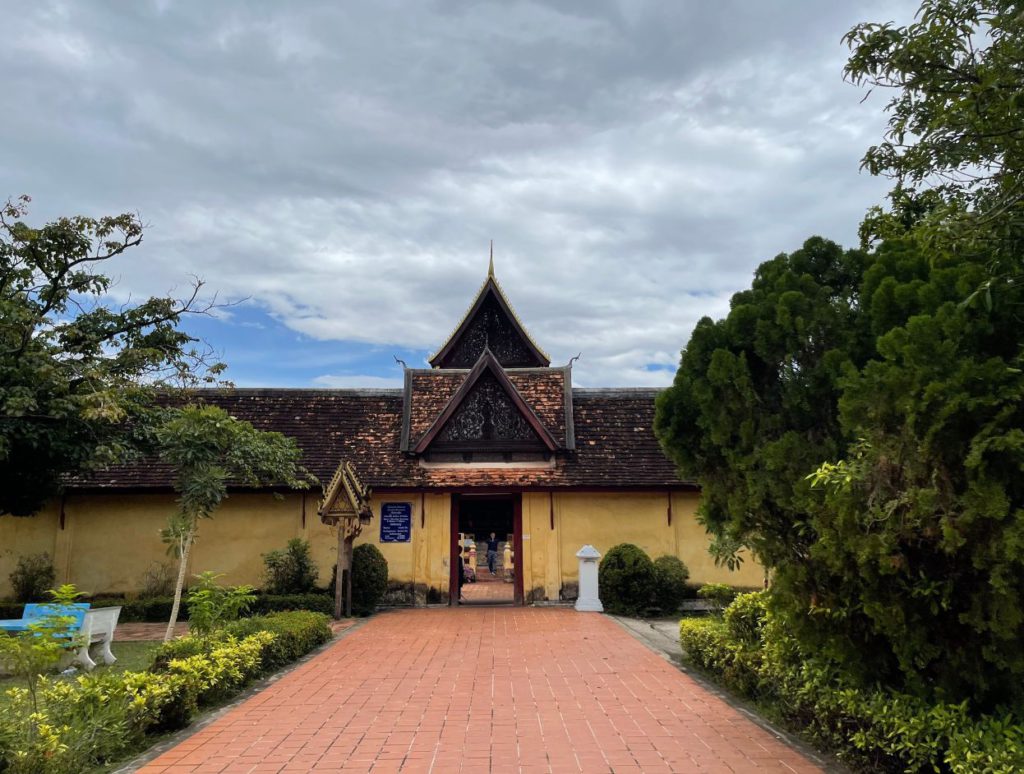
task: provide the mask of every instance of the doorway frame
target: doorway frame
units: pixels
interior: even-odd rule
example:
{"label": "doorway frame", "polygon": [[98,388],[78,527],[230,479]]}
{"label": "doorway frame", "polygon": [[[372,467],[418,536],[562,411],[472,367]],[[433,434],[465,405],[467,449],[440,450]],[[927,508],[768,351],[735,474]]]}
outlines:
{"label": "doorway frame", "polygon": [[470,494],[452,493],[450,510],[449,583],[449,606],[458,606],[458,564],[456,560],[456,548],[462,548],[458,545],[459,521],[461,508],[460,503],[464,496],[475,501],[496,500],[511,501],[513,506],[513,570],[514,574],[513,593],[513,606],[519,607],[524,605],[523,559],[522,511],[522,494],[517,492],[497,494]]}

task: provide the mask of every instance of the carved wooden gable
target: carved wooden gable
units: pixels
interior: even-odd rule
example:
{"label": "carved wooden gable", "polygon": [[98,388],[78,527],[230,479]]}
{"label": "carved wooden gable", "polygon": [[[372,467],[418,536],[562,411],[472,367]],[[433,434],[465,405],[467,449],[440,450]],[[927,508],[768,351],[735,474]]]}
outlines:
{"label": "carved wooden gable", "polygon": [[493,275],[489,275],[465,318],[446,343],[430,361],[434,368],[470,368],[478,361],[485,349],[489,350],[503,367],[543,367],[549,365],[550,360],[532,340],[512,310]]}
{"label": "carved wooden gable", "polygon": [[420,454],[429,449],[437,451],[553,451],[558,447],[551,434],[506,376],[494,355],[486,348],[458,390],[412,451]]}

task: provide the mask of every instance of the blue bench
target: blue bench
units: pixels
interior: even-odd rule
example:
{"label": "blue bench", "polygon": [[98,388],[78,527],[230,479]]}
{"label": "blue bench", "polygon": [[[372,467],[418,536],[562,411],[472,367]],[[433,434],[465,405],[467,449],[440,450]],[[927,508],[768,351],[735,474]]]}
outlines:
{"label": "blue bench", "polygon": [[105,664],[112,664],[117,660],[111,651],[111,646],[121,607],[93,608],[87,603],[73,603],[69,605],[61,605],[29,603],[25,605],[21,619],[4,620],[0,622],[0,631],[14,634],[29,631],[30,625],[47,617],[58,616],[68,619],[68,627],[72,634],[81,637],[82,641],[74,655],[69,657],[78,662],[87,670],[91,670],[96,664],[90,654],[90,646],[101,643],[100,655]]}
{"label": "blue bench", "polygon": [[27,603],[24,607],[21,619],[0,620],[0,630],[16,633],[28,631],[31,624],[42,622],[42,619],[53,616],[59,616],[71,619],[68,627],[76,631],[81,629],[84,623],[86,613],[89,609],[89,603],[74,603],[67,605],[55,605],[44,603]]}

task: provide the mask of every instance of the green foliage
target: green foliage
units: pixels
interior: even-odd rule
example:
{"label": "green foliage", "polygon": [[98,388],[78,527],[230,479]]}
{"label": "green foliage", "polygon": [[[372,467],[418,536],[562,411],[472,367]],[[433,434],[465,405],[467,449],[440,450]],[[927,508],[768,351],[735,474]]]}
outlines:
{"label": "green foliage", "polygon": [[[978,771],[1004,774],[1019,771],[1024,764],[1024,726],[1020,717],[1004,712],[997,715],[971,715],[967,703],[934,702],[888,690],[854,687],[843,673],[803,651],[781,621],[764,608],[763,594],[742,595],[726,610],[724,619],[685,619],[680,622],[680,642],[687,659],[734,690],[766,704],[789,725],[856,766],[877,772],[949,771],[961,774]],[[758,621],[757,636],[751,636],[750,621]]]}
{"label": "green foliage", "polygon": [[287,613],[232,622],[212,638],[184,638],[162,646],[152,672],[99,672],[69,680],[39,680],[36,700],[25,687],[8,690],[0,729],[0,771],[24,774],[74,774],[107,765],[146,745],[147,738],[186,727],[200,706],[221,702],[256,678],[284,665],[331,638],[327,616],[310,613]]}
{"label": "green foliage", "polygon": [[15,570],[10,573],[9,577],[14,593],[14,599],[18,602],[36,602],[45,599],[47,590],[53,585],[56,576],[52,561],[47,553],[28,555],[19,557]]}
{"label": "green foliage", "polygon": [[[162,597],[127,599],[116,597],[102,597],[84,598],[94,607],[121,606],[119,620],[123,622],[164,622],[168,620],[173,603],[173,597]],[[334,602],[332,595],[319,592],[310,594],[292,595],[278,595],[256,594],[248,613],[255,615],[264,615],[269,613],[282,611],[303,610],[332,614]],[[24,606],[19,603],[0,603],[0,619],[21,618]],[[179,618],[184,620],[188,619],[188,605],[184,604]]]}
{"label": "green foliage", "polygon": [[721,583],[712,583],[701,586],[697,591],[697,597],[705,600],[713,605],[716,612],[720,613],[734,600],[737,595],[737,590],[729,585]]}
{"label": "green foliage", "polygon": [[267,671],[272,671],[299,658],[330,639],[332,635],[328,615],[304,611],[293,611],[243,619],[230,623],[212,637],[184,637],[162,644],[154,655],[153,670],[158,672],[167,671],[170,661],[177,659],[186,659],[209,652],[213,642],[230,637],[242,639],[258,632],[270,632],[277,638],[264,649],[262,659],[263,668]]}
{"label": "green foliage", "polygon": [[223,627],[228,623],[236,620],[250,608],[255,599],[252,586],[245,585],[230,587],[219,586],[215,580],[222,576],[208,571],[195,576],[198,580],[197,584],[189,589],[187,600],[191,630],[196,636],[204,637]]}
{"label": "green foliage", "polygon": [[226,627],[226,631],[236,637],[243,637],[257,631],[267,631],[276,635],[276,639],[264,652],[263,659],[265,668],[272,670],[296,660],[331,639],[332,635],[328,614],[306,611],[291,611],[240,620]]}
{"label": "green foliage", "polygon": [[991,300],[993,287],[1010,292],[1022,275],[1021,247],[1024,242],[1024,145],[1021,118],[1024,94],[1021,64],[1024,59],[1024,21],[1018,4],[1009,0],[923,0],[914,21],[907,25],[860,23],[844,37],[852,52],[844,73],[854,83],[893,91],[886,108],[890,121],[883,141],[867,150],[861,167],[894,180],[888,213],[877,207],[861,227],[865,241],[911,235],[935,258],[983,253],[989,256],[996,281],[981,284],[981,296]]}
{"label": "green foliage", "polygon": [[235,418],[219,407],[206,405],[186,405],[154,431],[161,458],[176,469],[175,489],[179,493],[177,514],[172,515],[162,536],[178,559],[179,567],[172,609],[165,640],[170,640],[177,616],[189,552],[197,535],[199,520],[213,517],[216,509],[228,495],[228,482],[250,486],[280,485],[296,489],[306,488],[314,479],[300,464],[301,452],[294,440],[279,433],[257,430],[252,424]]}
{"label": "green foliage", "polygon": [[603,605],[608,612],[623,615],[640,615],[652,604],[656,576],[653,562],[643,550],[632,544],[623,543],[610,548],[601,559],[598,572],[599,588],[599,595]]}
{"label": "green foliage", "polygon": [[704,317],[697,325],[683,353],[673,386],[658,396],[655,429],[661,443],[685,476],[699,479],[702,487],[700,519],[724,549],[716,559],[725,564],[739,546],[748,545],[763,563],[771,567],[809,550],[816,537],[806,518],[817,501],[804,477],[825,459],[836,458],[846,449],[837,409],[841,392],[837,380],[849,369],[865,363],[872,352],[873,333],[860,310],[860,283],[868,257],[860,251],[844,251],[836,244],[814,236],[792,255],[782,254],[757,268],[751,289],[734,295],[727,318],[716,322]]}
{"label": "green foliage", "polygon": [[106,294],[112,281],[98,269],[142,241],[142,224],[131,214],[100,218],[70,217],[35,228],[26,223],[28,196],[0,207],[0,395],[0,481],[0,514],[30,515],[62,490],[62,479],[116,462],[126,461],[151,450],[151,429],[162,422],[165,412],[153,403],[159,388],[214,379],[222,366],[205,366],[203,354],[192,349],[193,339],[177,328],[182,316],[196,310],[196,294],[184,301],[156,297],[128,306],[112,303]]}
{"label": "green foliage", "polygon": [[355,546],[352,557],[352,610],[355,615],[369,615],[374,611],[387,590],[388,574],[388,564],[382,553],[372,544],[366,543]]}
{"label": "green foliage", "polygon": [[654,588],[653,597],[654,605],[664,613],[673,613],[679,610],[687,594],[686,583],[689,577],[689,571],[683,562],[676,556],[665,555],[655,559],[653,563],[654,573]]}
{"label": "green foliage", "polygon": [[284,550],[274,550],[262,555],[265,567],[266,592],[273,594],[303,594],[311,592],[315,589],[318,578],[318,570],[312,557],[309,542],[299,538],[290,539]]}
{"label": "green foliage", "polygon": [[732,639],[745,644],[756,644],[761,641],[762,633],[767,617],[767,606],[768,596],[767,592],[762,591],[737,595],[724,611],[723,620]]}
{"label": "green foliage", "polygon": [[72,584],[63,584],[58,589],[49,591],[51,598],[47,614],[29,624],[26,631],[10,636],[0,636],[0,670],[14,675],[24,680],[27,699],[33,707],[38,707],[38,685],[42,675],[55,670],[66,656],[81,644],[76,619],[62,613],[66,606],[74,603],[81,595]]}
{"label": "green foliage", "polygon": [[683,355],[675,384],[658,399],[657,433],[687,474],[703,484],[702,518],[713,533],[749,546],[772,571],[774,605],[804,646],[844,669],[856,683],[879,679],[900,690],[973,702],[981,709],[1024,699],[1024,548],[1024,371],[1021,360],[1024,332],[1015,306],[999,301],[985,311],[962,302],[989,274],[986,258],[927,259],[910,242],[885,242],[871,255],[843,251],[820,240],[810,240],[800,252],[762,264],[749,291],[736,295],[727,319],[699,324]]}

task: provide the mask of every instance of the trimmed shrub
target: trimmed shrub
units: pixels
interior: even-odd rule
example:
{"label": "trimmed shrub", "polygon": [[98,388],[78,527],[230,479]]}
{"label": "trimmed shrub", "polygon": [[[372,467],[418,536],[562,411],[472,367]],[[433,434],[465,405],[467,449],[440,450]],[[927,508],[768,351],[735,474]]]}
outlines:
{"label": "trimmed shrub", "polygon": [[611,613],[626,615],[636,615],[647,609],[652,602],[655,585],[655,575],[654,564],[644,551],[635,545],[623,543],[612,547],[601,560],[599,567],[599,594],[605,609]]}
{"label": "trimmed shrub", "polygon": [[762,632],[767,616],[767,591],[739,594],[724,612],[723,618],[730,635],[734,639],[747,644],[757,644],[761,642]]}
{"label": "trimmed shrub", "polygon": [[265,567],[266,591],[270,594],[305,594],[315,590],[318,577],[317,566],[312,558],[309,541],[294,537],[288,543],[285,549],[271,551],[262,555]]}
{"label": "trimmed shrub", "polygon": [[281,595],[257,595],[250,611],[255,614],[267,614],[275,612],[292,611],[309,611],[332,615],[334,607],[334,601],[333,594],[317,593]]}
{"label": "trimmed shrub", "polygon": [[386,559],[377,547],[371,544],[360,544],[353,549],[352,590],[352,608],[355,615],[366,616],[374,611],[387,590],[388,576],[388,565]]}
{"label": "trimmed shrub", "polygon": [[9,688],[0,726],[0,770],[8,774],[66,774],[103,767],[146,745],[145,737],[186,727],[200,706],[222,701],[255,678],[296,659],[332,636],[327,616],[301,611],[240,620],[229,624],[209,638],[187,637],[162,645],[149,672],[96,672],[72,680],[42,679],[37,684],[38,712],[27,688]]}
{"label": "trimmed shrub", "polygon": [[276,613],[267,616],[242,619],[229,625],[225,631],[237,637],[243,637],[258,631],[267,631],[276,635],[276,639],[266,649],[263,655],[265,671],[273,671],[303,656],[333,638],[328,616],[321,613],[301,611]]}
{"label": "trimmed shrub", "polygon": [[16,567],[10,574],[9,578],[14,591],[14,600],[21,603],[46,601],[48,598],[46,593],[54,584],[56,575],[51,559],[47,553],[28,555],[19,557]]}
{"label": "trimmed shrub", "polygon": [[654,606],[658,608],[664,613],[674,613],[679,610],[687,594],[687,581],[689,577],[689,571],[685,564],[676,556],[664,555],[654,560]]}
{"label": "trimmed shrub", "polygon": [[269,632],[275,635],[275,640],[264,648],[262,656],[263,672],[272,671],[299,658],[320,645],[330,640],[332,635],[328,617],[324,614],[305,611],[294,611],[241,619],[228,624],[212,638],[205,638],[192,636],[182,637],[163,644],[154,655],[152,670],[159,672],[166,671],[171,661],[177,659],[186,659],[208,653],[213,644],[229,636],[240,640],[259,632]]}
{"label": "trimmed shrub", "polygon": [[701,586],[697,591],[697,596],[711,603],[715,606],[717,612],[721,612],[734,600],[738,593],[738,590],[726,584],[718,583],[712,583]]}
{"label": "trimmed shrub", "polygon": [[795,640],[765,608],[763,594],[745,594],[726,610],[723,618],[684,619],[679,623],[680,643],[687,660],[720,680],[725,686],[767,705],[790,726],[859,768],[880,772],[947,771],[957,774],[1008,774],[1024,770],[1024,719],[1012,713],[972,716],[966,704],[932,703],[917,697],[886,690],[872,690],[855,687],[844,675],[801,651]]}

